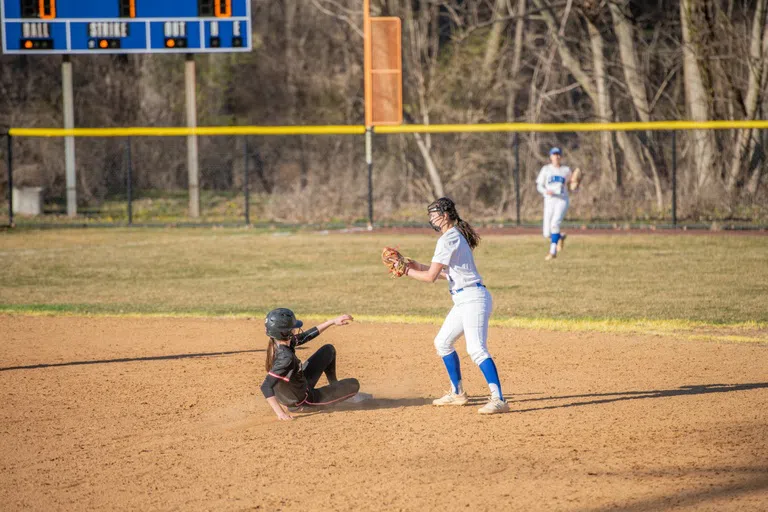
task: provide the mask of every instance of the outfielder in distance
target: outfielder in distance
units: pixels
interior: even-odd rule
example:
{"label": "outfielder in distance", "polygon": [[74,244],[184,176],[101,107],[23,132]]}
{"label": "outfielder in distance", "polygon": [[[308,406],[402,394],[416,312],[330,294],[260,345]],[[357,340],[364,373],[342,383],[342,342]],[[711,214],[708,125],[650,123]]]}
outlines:
{"label": "outfielder in distance", "polygon": [[454,305],[433,342],[445,365],[450,379],[451,388],[446,395],[432,402],[437,406],[461,406],[468,403],[468,398],[462,384],[459,358],[454,346],[458,338],[464,333],[468,354],[480,368],[490,388],[491,398],[478,412],[482,414],[492,414],[509,412],[509,405],[504,399],[496,366],[487,348],[488,325],[493,306],[491,294],[485,286],[475,264],[472,251],[479,244],[480,238],[470,224],[460,218],[452,199],[443,197],[428,205],[429,223],[434,230],[441,233],[430,266],[402,256],[396,249],[385,248],[382,258],[395,276],[406,275],[417,280],[431,283],[439,279],[446,279],[449,283],[449,289]]}
{"label": "outfielder in distance", "polygon": [[549,152],[550,163],[542,167],[536,181],[537,189],[544,199],[543,236],[550,241],[550,247],[545,259],[550,260],[556,258],[557,254],[563,250],[566,235],[561,233],[561,225],[569,205],[569,190],[576,190],[579,186],[582,174],[578,168],[573,171],[567,166],[561,165],[562,153],[560,148],[554,147]]}
{"label": "outfielder in distance", "polygon": [[[292,420],[287,407],[322,406],[338,403],[347,400],[358,402],[372,398],[369,394],[359,392],[359,382],[353,378],[338,380],[336,374],[336,350],[331,344],[324,345],[302,364],[295,353],[295,347],[305,344],[333,325],[344,326],[354,319],[346,314],[324,322],[305,332],[300,330],[304,322],[297,320],[291,309],[279,308],[268,313],[265,323],[266,334],[270,339],[267,351],[266,362],[267,376],[261,386],[262,393],[280,420]],[[324,373],[327,378],[329,385],[316,389],[317,382]]]}

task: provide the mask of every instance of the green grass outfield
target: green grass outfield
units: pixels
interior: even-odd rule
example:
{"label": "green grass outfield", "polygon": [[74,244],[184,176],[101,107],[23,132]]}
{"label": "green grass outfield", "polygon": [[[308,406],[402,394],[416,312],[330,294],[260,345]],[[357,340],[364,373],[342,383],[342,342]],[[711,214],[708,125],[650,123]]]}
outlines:
{"label": "green grass outfield", "polygon": [[[369,321],[440,322],[452,304],[444,281],[431,285],[407,279],[389,279],[379,257],[383,245],[398,245],[402,252],[423,262],[431,260],[436,234],[289,232],[236,229],[123,229],[21,230],[0,233],[0,312],[55,314],[230,315],[259,316],[275,306],[290,306],[300,315],[318,317],[347,312]],[[587,234],[573,232],[563,253],[555,262],[545,263],[546,242],[539,236],[487,235],[476,252],[476,261],[494,298],[493,324],[550,329],[642,330],[652,332],[688,331],[694,334],[700,329],[725,329],[733,341],[748,341],[768,328],[768,237],[715,235]]]}

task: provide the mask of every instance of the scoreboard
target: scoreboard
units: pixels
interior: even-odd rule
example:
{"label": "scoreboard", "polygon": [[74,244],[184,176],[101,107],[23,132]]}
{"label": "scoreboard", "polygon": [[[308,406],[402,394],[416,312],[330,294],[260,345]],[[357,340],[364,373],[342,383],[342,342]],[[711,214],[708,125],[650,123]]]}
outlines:
{"label": "scoreboard", "polygon": [[2,50],[8,54],[159,53],[185,53],[251,51],[250,0],[0,0],[0,20],[2,24]]}

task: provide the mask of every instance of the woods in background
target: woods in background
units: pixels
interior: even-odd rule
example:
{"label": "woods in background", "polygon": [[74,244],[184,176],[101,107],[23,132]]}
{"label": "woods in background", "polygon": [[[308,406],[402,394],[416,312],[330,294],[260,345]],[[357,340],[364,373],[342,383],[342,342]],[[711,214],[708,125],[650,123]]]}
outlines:
{"label": "woods in background", "polygon": [[[372,14],[402,18],[405,118],[414,123],[593,122],[675,120],[748,120],[768,118],[768,0],[372,0]],[[198,125],[247,125],[363,124],[362,2],[355,0],[252,1],[254,51],[244,54],[198,55]],[[424,213],[411,207],[446,193],[478,216],[502,219],[514,216],[514,134],[375,135],[374,197],[377,219],[421,219]],[[588,171],[588,181],[571,207],[572,217],[626,219],[668,217],[671,198],[672,142],[670,132],[520,134],[522,209],[525,218],[541,216],[533,182],[550,146],[562,146],[567,162]],[[263,215],[275,220],[320,221],[331,218],[353,219],[366,215],[367,183],[362,137],[339,136],[250,137],[248,155],[252,191],[265,197]],[[768,219],[768,130],[681,131],[677,135],[679,216],[691,218]],[[75,118],[78,127],[145,126],[179,126],[184,124],[183,55],[72,56],[75,81]],[[60,56],[1,56],[0,61],[0,126],[62,127]],[[78,199],[92,205],[124,190],[122,140],[77,139]],[[138,190],[177,190],[187,188],[185,139],[133,139],[134,180]],[[63,141],[23,139],[15,141],[14,156],[17,183],[44,186],[46,198],[64,195]],[[245,150],[243,137],[204,137],[200,139],[201,187],[231,191],[241,187]],[[7,177],[3,166],[0,187],[5,190]]]}

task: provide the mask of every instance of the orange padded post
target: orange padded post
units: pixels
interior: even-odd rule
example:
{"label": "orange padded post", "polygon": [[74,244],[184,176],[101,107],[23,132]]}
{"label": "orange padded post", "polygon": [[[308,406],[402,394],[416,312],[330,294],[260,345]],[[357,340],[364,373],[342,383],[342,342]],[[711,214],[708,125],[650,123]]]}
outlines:
{"label": "orange padded post", "polygon": [[370,69],[371,77],[369,81],[371,85],[371,126],[390,125],[397,125],[402,124],[403,117],[402,106],[402,77],[401,22],[400,18],[394,17],[374,17],[370,19],[371,62]]}

